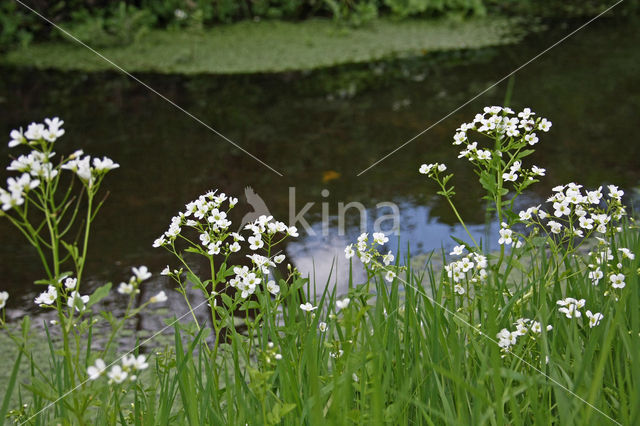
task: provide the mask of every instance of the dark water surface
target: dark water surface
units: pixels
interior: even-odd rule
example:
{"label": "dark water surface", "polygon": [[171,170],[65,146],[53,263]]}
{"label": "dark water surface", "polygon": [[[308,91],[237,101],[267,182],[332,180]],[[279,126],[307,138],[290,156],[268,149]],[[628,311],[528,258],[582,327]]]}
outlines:
{"label": "dark water surface", "polygon": [[[390,201],[401,207],[400,236],[390,241],[389,249],[411,247],[412,255],[452,245],[449,234],[464,237],[446,205],[435,196],[435,188],[416,172],[421,162],[446,162],[454,173],[460,211],[481,237],[484,233],[485,209],[480,201],[481,189],[466,161],[456,159],[458,150],[450,144],[456,127],[487,105],[502,105],[506,90],[506,80],[362,175],[357,174],[579,26],[571,22],[531,36],[516,46],[305,73],[245,76],[200,76],[192,77],[140,75],[141,79],[284,175],[279,176],[134,81],[118,73],[90,74],[1,69],[0,98],[0,132],[8,140],[9,130],[56,115],[64,119],[67,134],[58,142],[57,152],[67,154],[80,147],[92,155],[108,155],[122,166],[110,174],[103,185],[111,193],[94,225],[87,272],[91,285],[127,280],[131,266],[146,264],[157,274],[172,258],[161,249],[151,248],[153,240],[166,230],[171,217],[197,196],[213,187],[240,198],[235,223],[249,210],[243,196],[246,185],[254,188],[277,219],[288,220],[290,188],[295,188],[297,212],[308,202],[315,203],[304,217],[316,230],[316,236],[302,235],[285,248],[293,264],[310,273],[315,264],[318,280],[323,280],[336,255],[343,266],[342,249],[360,233],[357,213],[347,216],[347,235],[337,235],[338,203],[360,202],[367,207],[368,230],[378,216],[390,213],[376,204]],[[550,132],[543,135],[531,162],[547,169],[547,175],[526,197],[531,203],[544,199],[554,185],[575,181],[591,187],[609,183],[619,184],[630,194],[640,181],[640,143],[637,138],[640,113],[640,29],[632,22],[603,20],[589,26],[516,73],[511,105],[516,110],[527,106],[554,123]],[[0,289],[11,292],[9,306],[15,314],[43,289],[30,284],[44,275],[36,255],[6,220],[0,220]],[[147,285],[149,295],[170,284],[157,276]],[[333,222],[326,236],[322,235],[323,204]],[[0,147],[3,164],[8,164],[9,151],[4,141]],[[2,182],[10,174],[1,170]]]}

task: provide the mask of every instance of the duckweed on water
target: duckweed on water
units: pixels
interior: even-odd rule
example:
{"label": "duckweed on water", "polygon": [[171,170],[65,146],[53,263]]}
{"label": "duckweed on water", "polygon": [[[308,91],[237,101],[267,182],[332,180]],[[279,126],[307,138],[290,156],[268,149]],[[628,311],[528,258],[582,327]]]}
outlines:
{"label": "duckweed on water", "polygon": [[[423,55],[435,51],[479,48],[516,42],[519,38],[514,19],[494,18],[489,19],[445,20],[438,21],[412,20],[396,22],[382,18],[357,29],[342,27],[329,20],[311,20],[298,23],[272,21],[236,23],[197,32],[185,31],[152,30],[128,46],[99,49],[100,53],[129,72],[177,73],[187,74],[216,73],[222,74],[274,72],[312,69],[350,63],[368,62],[391,57]],[[94,71],[114,70],[113,66],[73,40],[35,44],[9,52],[1,61],[8,65],[65,70]]]}

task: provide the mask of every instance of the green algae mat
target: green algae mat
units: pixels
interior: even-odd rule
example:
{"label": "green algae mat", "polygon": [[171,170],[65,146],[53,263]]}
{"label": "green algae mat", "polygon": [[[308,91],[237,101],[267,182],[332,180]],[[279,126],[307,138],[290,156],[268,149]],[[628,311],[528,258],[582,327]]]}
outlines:
{"label": "green algae mat", "polygon": [[[504,18],[476,18],[463,20],[417,20],[397,21],[378,19],[358,28],[346,28],[328,20],[312,20],[296,23],[276,21],[244,22],[197,31],[150,30],[130,45],[95,49],[125,70],[132,72],[199,74],[220,74],[278,72],[298,70],[307,70],[344,64],[366,62],[396,57],[424,55],[436,51],[478,48],[516,42],[519,38],[514,21]],[[93,71],[113,70],[114,66],[74,40],[69,39],[31,45],[8,52],[0,60],[5,65],[46,69]]]}

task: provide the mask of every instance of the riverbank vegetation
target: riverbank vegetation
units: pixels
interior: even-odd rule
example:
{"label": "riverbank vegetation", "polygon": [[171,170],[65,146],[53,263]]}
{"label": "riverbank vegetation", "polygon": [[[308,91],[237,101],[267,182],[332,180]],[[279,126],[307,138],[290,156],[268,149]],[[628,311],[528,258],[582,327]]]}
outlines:
{"label": "riverbank vegetation", "polygon": [[[595,15],[607,7],[600,2],[546,2],[495,0],[418,0],[414,1],[384,0],[337,1],[333,0],[189,1],[179,0],[114,2],[76,0],[64,2],[28,2],[33,11],[13,0],[0,5],[0,52],[9,53],[1,62],[19,66],[90,71],[109,69],[109,63],[90,57],[69,34],[101,52],[129,71],[173,73],[197,73],[264,72],[309,69],[345,63],[368,61],[400,55],[417,55],[436,50],[475,48],[512,42],[523,33],[522,22],[526,22],[524,32],[534,29],[539,18],[561,18]],[[619,15],[634,13],[637,1],[628,1],[612,12]],[[34,11],[69,33],[54,28]]]}
{"label": "riverbank vegetation", "polygon": [[[11,132],[9,146],[20,151],[7,168],[16,174],[0,191],[3,219],[11,222],[39,253],[44,273],[42,292],[33,302],[57,315],[46,327],[48,364],[34,363],[33,340],[41,339],[25,315],[21,331],[7,325],[2,309],[0,323],[18,350],[0,408],[0,422],[6,417],[22,424],[74,423],[79,424],[318,424],[485,424],[636,424],[640,415],[640,382],[639,229],[623,204],[624,192],[614,185],[590,188],[571,182],[555,186],[545,204],[522,207],[516,200],[529,187],[545,177],[546,169],[531,162],[531,155],[553,123],[527,108],[519,112],[493,105],[457,129],[452,144],[460,148],[459,161],[468,161],[486,195],[490,213],[501,223],[498,252],[491,252],[470,233],[449,253],[441,253],[444,265],[410,266],[403,254],[385,250],[389,238],[382,233],[363,234],[343,251],[352,268],[365,268],[364,281],[348,280],[346,294],[337,294],[334,281],[316,283],[288,264],[281,242],[298,237],[298,229],[263,215],[235,232],[228,215],[239,200],[214,189],[187,203],[152,244],[171,253],[174,261],[159,273],[171,279],[191,310],[165,317],[166,329],[173,331],[174,341],[159,348],[150,337],[124,350],[114,343],[124,324],[142,310],[168,302],[164,290],[136,303],[138,292],[155,271],[133,266],[130,279],[113,287],[109,282],[86,295],[84,271],[91,225],[102,204],[100,188],[108,174],[117,173],[118,164],[106,157],[91,157],[80,150],[58,160],[52,150],[65,133],[62,120],[55,118]],[[455,178],[445,163],[428,161],[415,170],[438,185],[441,196],[466,230],[466,223],[456,207]],[[111,291],[127,309],[117,318],[100,304]],[[92,330],[102,323],[110,332],[98,339]],[[201,322],[192,312],[208,309],[210,319]],[[195,256],[205,261],[207,268],[193,268]],[[0,291],[0,310],[12,296]],[[27,376],[18,374],[23,363],[29,365]]]}

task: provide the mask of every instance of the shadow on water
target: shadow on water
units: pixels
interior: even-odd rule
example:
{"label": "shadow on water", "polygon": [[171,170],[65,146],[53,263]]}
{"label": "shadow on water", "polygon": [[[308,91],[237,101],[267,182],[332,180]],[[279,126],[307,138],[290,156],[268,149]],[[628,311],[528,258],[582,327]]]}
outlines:
{"label": "shadow on water", "polygon": [[[392,237],[388,249],[423,253],[452,245],[449,234],[464,237],[445,204],[434,196],[436,190],[416,171],[422,162],[446,162],[454,173],[459,209],[483,238],[485,214],[475,177],[450,143],[456,127],[487,105],[502,104],[506,83],[498,85],[359,177],[357,174],[580,25],[573,23],[531,36],[518,45],[302,73],[243,76],[140,76],[143,80],[283,174],[277,175],[136,83],[115,72],[99,74],[66,73],[2,69],[0,134],[54,114],[64,119],[67,133],[59,143],[58,153],[69,153],[80,147],[88,154],[109,156],[122,165],[104,181],[110,195],[95,223],[87,270],[92,285],[128,279],[130,267],[145,264],[156,273],[173,260],[161,250],[151,248],[152,241],[166,229],[172,216],[187,202],[213,187],[241,198],[233,223],[250,210],[243,205],[244,188],[252,185],[276,218],[288,220],[290,188],[295,188],[297,213],[308,203],[313,203],[304,217],[316,231],[316,236],[303,235],[285,248],[291,262],[309,274],[315,264],[318,283],[323,283],[335,257],[344,266],[343,247],[357,238],[361,224],[356,213],[347,215],[346,235],[335,233],[338,203],[360,202],[367,208],[368,230],[383,212],[375,205],[390,201],[400,206],[400,237]],[[544,199],[554,185],[575,180],[590,187],[614,182],[630,191],[640,181],[640,144],[635,138],[640,108],[640,52],[637,48],[640,28],[629,23],[605,20],[591,25],[516,74],[512,105],[515,110],[527,106],[554,122],[552,130],[543,136],[531,161],[547,169],[547,176],[526,197],[533,202]],[[6,221],[0,221],[0,289],[11,292],[9,306],[17,316],[40,290],[30,283],[42,277],[38,261],[29,247]],[[171,284],[160,277],[146,284],[149,295]],[[326,235],[322,232],[323,205],[332,223]],[[169,310],[178,313],[185,309],[173,300]],[[10,150],[2,143],[0,157],[6,159]]]}

